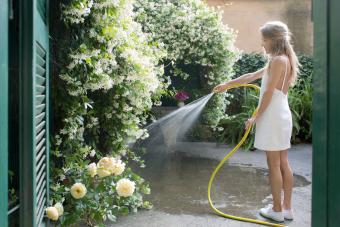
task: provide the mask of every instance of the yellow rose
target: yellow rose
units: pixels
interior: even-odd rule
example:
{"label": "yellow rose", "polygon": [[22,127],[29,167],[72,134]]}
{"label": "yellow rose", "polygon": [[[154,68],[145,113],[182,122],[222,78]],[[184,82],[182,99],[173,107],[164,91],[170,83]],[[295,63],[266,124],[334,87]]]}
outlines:
{"label": "yellow rose", "polygon": [[58,213],[59,216],[63,215],[64,209],[63,210],[63,205],[59,202],[57,203],[53,206],[57,209]]}
{"label": "yellow rose", "polygon": [[110,157],[103,157],[102,160],[101,158],[97,164],[98,170],[99,168],[102,169],[106,170],[110,172],[111,172],[115,161],[112,157],[108,158]]}
{"label": "yellow rose", "polygon": [[48,207],[45,209],[46,215],[49,219],[50,219],[54,221],[57,221],[59,217],[58,210],[54,207]]}
{"label": "yellow rose", "polygon": [[87,191],[87,190],[84,184],[80,183],[77,183],[73,184],[73,185],[70,190],[72,196],[76,199],[80,199],[84,197],[86,195]]}
{"label": "yellow rose", "polygon": [[111,174],[111,172],[110,171],[103,168],[98,168],[97,171],[98,176],[101,178],[108,176],[112,175]]}
{"label": "yellow rose", "polygon": [[87,166],[87,170],[90,176],[93,177],[97,174],[97,167],[95,163],[92,163]]}
{"label": "yellow rose", "polygon": [[121,160],[117,159],[113,165],[112,172],[115,176],[117,176],[123,173],[125,169],[125,162],[124,164]]}
{"label": "yellow rose", "polygon": [[132,195],[135,189],[135,182],[128,180],[130,179],[122,178],[124,179],[120,179],[117,183],[117,187],[116,188],[118,195],[124,197],[128,197]]}

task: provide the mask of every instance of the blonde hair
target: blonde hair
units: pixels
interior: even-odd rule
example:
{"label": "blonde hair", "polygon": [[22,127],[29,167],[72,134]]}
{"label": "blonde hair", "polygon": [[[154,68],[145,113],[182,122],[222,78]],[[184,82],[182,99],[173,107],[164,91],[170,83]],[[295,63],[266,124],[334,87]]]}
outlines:
{"label": "blonde hair", "polygon": [[299,68],[300,64],[297,57],[295,52],[291,43],[291,37],[292,33],[289,31],[288,26],[284,23],[280,21],[269,21],[260,27],[260,31],[263,37],[271,40],[269,50],[269,58],[275,56],[284,54],[288,57],[291,64],[292,84],[294,84],[296,80],[299,73]]}

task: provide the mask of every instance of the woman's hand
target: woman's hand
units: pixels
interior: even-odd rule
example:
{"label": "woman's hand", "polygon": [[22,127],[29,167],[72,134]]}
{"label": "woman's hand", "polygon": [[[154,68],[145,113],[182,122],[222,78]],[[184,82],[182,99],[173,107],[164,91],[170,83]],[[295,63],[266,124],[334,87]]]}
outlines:
{"label": "woman's hand", "polygon": [[245,130],[248,130],[249,126],[250,128],[255,122],[256,124],[256,117],[252,117],[248,119],[245,123]]}
{"label": "woman's hand", "polygon": [[225,91],[227,87],[227,84],[220,84],[216,86],[215,86],[212,91],[213,92],[215,93],[219,93]]}

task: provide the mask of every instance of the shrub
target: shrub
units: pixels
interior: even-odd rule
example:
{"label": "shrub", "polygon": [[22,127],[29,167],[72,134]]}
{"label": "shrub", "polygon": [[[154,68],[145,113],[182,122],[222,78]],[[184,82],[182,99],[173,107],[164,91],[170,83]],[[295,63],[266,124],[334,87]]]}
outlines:
{"label": "shrub", "polygon": [[[236,34],[233,30],[222,23],[222,16],[221,11],[215,10],[207,6],[204,1],[194,0],[176,0],[172,1],[162,0],[138,0],[135,5],[136,15],[136,20],[142,24],[145,32],[149,33],[154,41],[163,43],[167,54],[163,60],[165,67],[165,73],[175,80],[176,77],[181,79],[191,81],[185,84],[188,85],[192,82],[198,85],[189,90],[191,100],[206,94],[210,92],[213,86],[230,79],[233,73],[233,65],[239,56],[239,52],[234,45]],[[203,121],[206,126],[211,126],[215,127],[223,116],[225,111],[227,93],[223,93],[214,96],[208,104],[203,114]],[[173,87],[174,90],[179,89],[188,90],[184,87]]]}
{"label": "shrub", "polygon": [[[61,202],[65,207],[64,215],[60,217],[61,225],[68,226],[83,219],[90,225],[99,224],[108,219],[114,221],[117,214],[126,213],[142,208],[147,208],[151,205],[142,199],[144,194],[149,192],[149,185],[128,167],[121,176],[93,177],[85,173],[88,164],[96,161],[105,156],[120,158],[124,164],[129,165],[131,161],[135,161],[143,168],[143,161],[129,148],[129,144],[138,139],[142,139],[148,136],[143,128],[148,117],[148,112],[153,104],[159,104],[159,98],[167,85],[163,75],[163,68],[159,63],[165,54],[157,42],[151,41],[147,35],[143,33],[140,25],[134,21],[133,2],[129,0],[100,1],[84,0],[72,0],[61,7],[62,19],[66,26],[54,26],[54,53],[57,62],[53,69],[53,111],[54,115],[53,126],[53,135],[51,157],[51,204]],[[122,176],[134,185],[134,193],[126,198],[118,195],[116,185]],[[81,183],[87,188],[87,192],[80,200],[70,196],[70,188],[75,183]],[[99,169],[98,175],[102,176],[108,173]],[[58,24],[57,18],[53,22]]]}

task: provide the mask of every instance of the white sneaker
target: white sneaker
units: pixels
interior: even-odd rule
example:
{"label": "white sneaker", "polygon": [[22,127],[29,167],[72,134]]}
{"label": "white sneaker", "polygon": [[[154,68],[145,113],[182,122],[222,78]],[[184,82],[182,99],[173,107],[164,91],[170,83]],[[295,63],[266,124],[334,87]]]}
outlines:
{"label": "white sneaker", "polygon": [[284,219],[291,220],[295,219],[293,217],[293,213],[292,209],[288,210],[283,209],[283,211]]}
{"label": "white sneaker", "polygon": [[284,222],[284,217],[283,212],[277,212],[272,209],[273,207],[272,203],[271,205],[270,203],[267,207],[263,208],[260,209],[260,214],[265,217],[272,220],[279,222]]}

